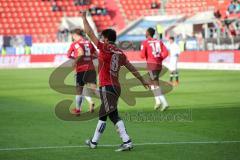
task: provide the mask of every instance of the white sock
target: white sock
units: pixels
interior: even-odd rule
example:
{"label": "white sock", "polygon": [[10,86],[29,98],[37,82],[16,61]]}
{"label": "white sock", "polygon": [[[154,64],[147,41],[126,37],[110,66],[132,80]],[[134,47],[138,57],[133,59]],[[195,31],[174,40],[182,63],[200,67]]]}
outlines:
{"label": "white sock", "polygon": [[168,106],[168,104],[164,95],[159,95],[158,97],[161,102],[163,105],[164,106]]}
{"label": "white sock", "polygon": [[92,142],[96,142],[97,143],[105,129],[106,125],[106,121],[99,120],[95,131],[94,135],[92,139]]}
{"label": "white sock", "polygon": [[155,91],[157,96],[156,95],[157,98],[160,102],[161,104],[162,102],[163,106],[168,106],[168,105],[167,101],[165,97],[162,93],[161,87],[160,86],[156,86],[158,87],[155,87]]}
{"label": "white sock", "polygon": [[124,124],[122,120],[121,120],[117,122],[116,125],[118,131],[121,138],[123,142],[126,142],[130,140],[130,139],[126,131]]}
{"label": "white sock", "polygon": [[97,97],[100,97],[100,92],[98,88],[97,88],[94,93],[95,93]]}
{"label": "white sock", "polygon": [[87,96],[85,96],[85,98],[88,102],[89,104],[93,104],[93,101],[91,97]]}
{"label": "white sock", "polygon": [[153,85],[149,86],[151,87],[151,89],[153,92],[156,103],[156,104],[160,104],[161,103],[159,97],[158,99],[158,94],[155,88],[157,88]]}
{"label": "white sock", "polygon": [[90,96],[89,91],[87,87],[84,87],[83,92],[83,94],[85,98],[88,102],[90,104],[94,103],[91,97]]}
{"label": "white sock", "polygon": [[76,109],[81,110],[82,105],[83,101],[84,100],[82,95],[76,95]]}

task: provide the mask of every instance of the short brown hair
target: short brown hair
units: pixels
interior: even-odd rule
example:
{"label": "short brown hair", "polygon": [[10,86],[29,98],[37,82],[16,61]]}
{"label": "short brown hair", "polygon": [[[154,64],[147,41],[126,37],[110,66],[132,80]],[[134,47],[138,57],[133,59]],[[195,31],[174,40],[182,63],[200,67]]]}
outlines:
{"label": "short brown hair", "polygon": [[103,30],[101,34],[102,34],[103,37],[109,39],[107,40],[113,43],[115,43],[115,42],[117,38],[117,35],[115,30],[111,29],[106,29],[104,30]]}

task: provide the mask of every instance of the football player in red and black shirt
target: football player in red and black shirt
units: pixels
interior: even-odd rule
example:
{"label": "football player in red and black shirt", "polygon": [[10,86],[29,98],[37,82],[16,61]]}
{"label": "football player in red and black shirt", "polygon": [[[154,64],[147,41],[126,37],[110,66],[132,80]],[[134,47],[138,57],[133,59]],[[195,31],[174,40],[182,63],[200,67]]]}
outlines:
{"label": "football player in red and black shirt", "polygon": [[99,139],[105,128],[106,124],[107,117],[111,118],[110,119],[116,127],[123,142],[121,146],[117,151],[132,150],[132,142],[129,136],[126,131],[125,126],[118,114],[117,104],[121,91],[120,82],[119,84],[118,77],[119,71],[121,66],[125,66],[136,78],[138,78],[145,87],[148,88],[149,84],[148,82],[144,80],[137,70],[135,68],[128,60],[123,51],[116,47],[115,42],[117,37],[116,32],[112,29],[107,29],[103,30],[101,35],[102,37],[102,41],[98,40],[88,22],[86,16],[86,12],[83,12],[83,17],[82,15],[84,27],[86,33],[94,44],[96,45],[100,52],[98,56],[99,66],[98,65],[100,91],[101,105],[99,113],[99,119],[94,135],[91,140],[86,140],[86,144],[90,146],[90,148],[96,148]]}
{"label": "football player in red and black shirt", "polygon": [[79,29],[76,29],[72,31],[72,37],[74,41],[69,48],[67,56],[69,58],[74,60],[74,65],[76,72],[76,108],[75,108],[70,112],[73,114],[79,115],[81,111],[81,106],[85,96],[90,105],[89,109],[91,113],[92,112],[94,111],[94,103],[91,97],[87,95],[83,96],[83,88],[85,84],[89,84],[92,89],[96,91],[96,73],[95,68],[93,63],[93,59],[96,58],[97,53],[94,47],[91,42],[84,38],[84,34],[83,30]]}
{"label": "football player in red and black shirt", "polygon": [[155,33],[155,30],[152,28],[148,28],[146,32],[146,40],[142,42],[141,49],[141,57],[147,60],[147,67],[149,74],[151,80],[153,85],[151,85],[151,89],[152,89],[154,94],[156,103],[154,108],[158,110],[161,106],[161,111],[163,111],[168,108],[168,104],[166,100],[164,95],[162,93],[159,83],[159,76],[162,69],[162,62],[169,54],[169,53],[163,42],[154,38],[153,37]]}

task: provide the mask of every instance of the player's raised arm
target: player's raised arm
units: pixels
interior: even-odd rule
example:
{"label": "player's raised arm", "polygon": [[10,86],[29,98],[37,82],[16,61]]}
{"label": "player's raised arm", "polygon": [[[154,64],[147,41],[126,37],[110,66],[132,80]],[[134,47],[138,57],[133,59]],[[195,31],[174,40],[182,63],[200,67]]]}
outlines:
{"label": "player's raised arm", "polygon": [[89,36],[90,40],[97,46],[98,42],[98,40],[96,36],[93,31],[93,30],[89,24],[86,15],[87,17],[87,13],[85,10],[82,14],[83,23],[84,25],[84,29],[85,33]]}
{"label": "player's raised arm", "polygon": [[128,61],[127,61],[125,65],[126,68],[137,78],[138,78],[145,88],[151,89],[150,88],[150,83],[148,82],[144,79],[143,78],[134,66]]}

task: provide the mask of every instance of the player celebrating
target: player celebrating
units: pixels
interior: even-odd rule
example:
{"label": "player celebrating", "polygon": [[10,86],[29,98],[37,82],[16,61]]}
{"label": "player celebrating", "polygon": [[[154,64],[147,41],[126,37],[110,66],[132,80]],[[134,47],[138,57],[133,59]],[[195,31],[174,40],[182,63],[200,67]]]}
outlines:
{"label": "player celebrating", "polygon": [[142,42],[141,49],[141,57],[146,59],[147,63],[147,67],[149,71],[149,75],[152,82],[151,89],[152,90],[155,97],[156,105],[155,103],[154,109],[158,109],[161,107],[161,111],[164,111],[168,106],[168,104],[166,100],[164,95],[162,94],[161,89],[159,83],[159,77],[162,67],[162,62],[168,55],[169,54],[168,51],[162,42],[154,38],[153,37],[155,33],[155,30],[152,28],[148,28],[146,32],[146,40]]}
{"label": "player celebrating", "polygon": [[105,29],[102,33],[102,38],[103,42],[99,41],[95,35],[86,18],[86,12],[84,12],[82,17],[83,19],[84,28],[86,33],[90,38],[92,42],[96,45],[100,52],[98,56],[99,66],[99,79],[100,91],[101,105],[99,113],[99,119],[94,135],[91,140],[86,140],[86,144],[91,148],[96,148],[101,135],[104,131],[106,124],[107,117],[111,118],[110,119],[116,127],[121,138],[123,143],[117,151],[123,151],[132,149],[132,142],[129,136],[126,131],[124,123],[120,118],[118,114],[117,104],[119,96],[121,91],[120,84],[118,80],[118,76],[119,72],[121,66],[125,66],[129,71],[131,71],[134,76],[138,78],[145,87],[149,84],[143,79],[139,73],[132,64],[128,61],[126,57],[120,49],[116,47],[115,43],[116,39],[116,32],[111,29]]}
{"label": "player celebrating", "polygon": [[[170,45],[169,43],[170,58],[170,62],[169,69],[171,73],[170,74],[170,81],[174,86],[179,84],[179,79],[177,66],[178,58],[180,53],[180,49],[179,47],[174,40],[174,37],[170,37],[169,41]],[[174,82],[173,83],[173,79],[175,76],[176,81]]]}
{"label": "player celebrating", "polygon": [[[95,68],[93,64],[93,58],[96,57],[96,51],[93,45],[89,41],[84,38],[84,32],[80,29],[75,29],[72,33],[72,37],[74,41],[69,48],[67,56],[69,58],[74,60],[74,65],[76,72],[76,108],[75,108],[70,112],[73,114],[79,115],[81,111],[81,107],[83,102],[84,97],[82,93],[83,93],[83,88],[85,84],[89,83],[91,88],[96,91],[96,73]],[[92,98],[86,95],[85,97],[89,103],[89,111],[92,112],[94,111],[94,103],[92,100]]]}

